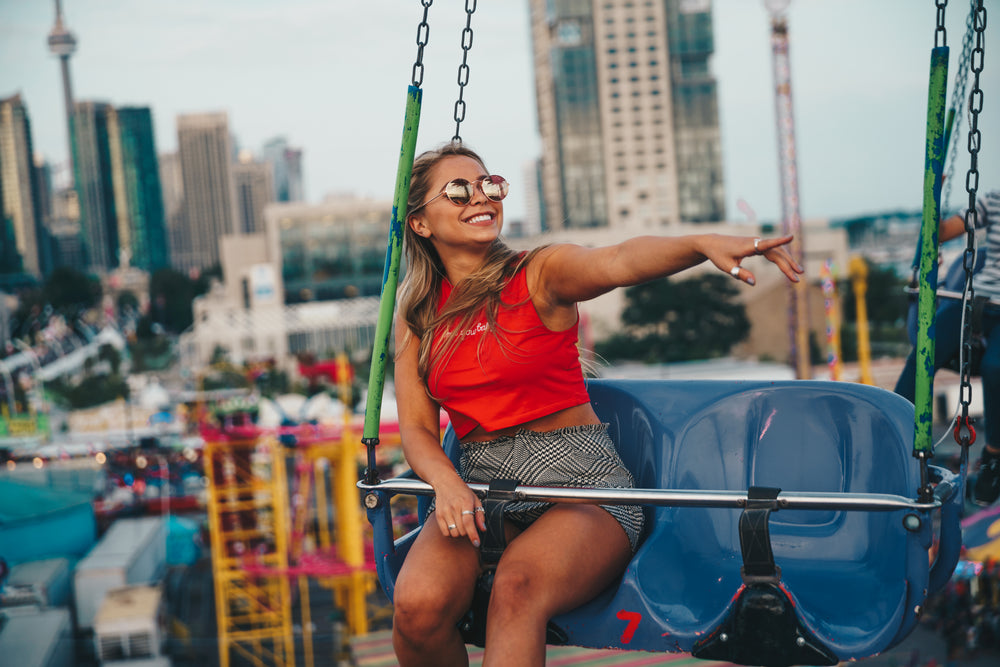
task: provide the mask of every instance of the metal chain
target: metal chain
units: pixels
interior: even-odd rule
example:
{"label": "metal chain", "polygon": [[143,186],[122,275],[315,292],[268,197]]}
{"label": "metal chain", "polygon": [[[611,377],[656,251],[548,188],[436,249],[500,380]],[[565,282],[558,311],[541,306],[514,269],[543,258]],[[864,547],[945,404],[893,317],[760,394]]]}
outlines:
{"label": "metal chain", "polygon": [[461,45],[463,52],[462,62],[458,69],[458,78],[459,92],[454,109],[454,119],[456,123],[455,134],[452,141],[461,144],[460,127],[465,118],[466,106],[464,99],[464,92],[469,80],[468,56],[473,42],[473,32],[471,26],[472,15],[476,10],[477,0],[466,0],[465,9],[467,16],[466,25],[462,33]]}
{"label": "metal chain", "polygon": [[943,192],[940,200],[942,211],[948,210],[955,166],[957,160],[958,146],[959,142],[953,139],[957,136],[964,115],[965,97],[969,77],[967,73],[972,49],[976,0],[970,0],[970,11],[966,19],[966,31],[963,38],[962,49],[956,72],[956,83],[950,103],[950,110],[954,112],[954,124],[950,134],[952,138],[948,147],[948,155],[946,159],[947,169],[943,184]]}
{"label": "metal chain", "polygon": [[983,93],[980,87],[980,78],[984,62],[986,13],[982,0],[976,1],[974,22],[976,44],[971,56],[971,67],[973,75],[973,84],[969,99],[970,124],[968,136],[968,149],[970,156],[970,164],[966,180],[966,188],[969,198],[964,220],[967,237],[967,245],[963,258],[965,274],[964,309],[962,337],[962,354],[960,396],[962,414],[956,428],[956,438],[959,439],[959,427],[971,430],[968,414],[971,397],[971,369],[970,360],[972,348],[971,333],[974,292],[972,283],[974,266],[976,257],[975,228],[978,221],[976,198],[979,181],[978,156],[981,145],[981,136],[978,123],[983,104]]}
{"label": "metal chain", "polygon": [[947,5],[947,0],[935,0],[935,4],[937,9],[936,16],[935,43],[935,48],[946,46],[947,42],[946,38],[945,17],[945,12]]}
{"label": "metal chain", "polygon": [[424,49],[429,40],[429,30],[428,17],[429,9],[434,0],[420,0],[424,9],[422,19],[418,26],[416,42],[418,46],[416,60],[413,66],[411,83],[415,87],[419,88],[422,83],[424,71],[423,58]]}

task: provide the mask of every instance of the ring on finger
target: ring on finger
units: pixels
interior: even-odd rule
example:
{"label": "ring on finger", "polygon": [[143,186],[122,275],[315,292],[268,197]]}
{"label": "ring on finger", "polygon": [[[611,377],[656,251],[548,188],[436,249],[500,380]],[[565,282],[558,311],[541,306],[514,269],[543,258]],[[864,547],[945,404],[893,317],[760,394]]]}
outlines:
{"label": "ring on finger", "polygon": [[759,237],[757,237],[756,239],[755,237],[753,244],[755,253],[760,254],[762,252],[759,248],[759,243],[763,240]]}
{"label": "ring on finger", "polygon": [[735,265],[729,272],[734,278],[738,278],[739,277],[740,269],[741,269],[740,265]]}
{"label": "ring on finger", "polygon": [[454,530],[457,528],[456,524],[448,524],[448,529],[450,530]]}
{"label": "ring on finger", "polygon": [[479,512],[485,512],[485,510],[484,508],[480,506],[475,508],[474,513]]}
{"label": "ring on finger", "polygon": [[464,515],[474,515],[476,511],[472,510],[465,510],[461,512],[463,516]]}

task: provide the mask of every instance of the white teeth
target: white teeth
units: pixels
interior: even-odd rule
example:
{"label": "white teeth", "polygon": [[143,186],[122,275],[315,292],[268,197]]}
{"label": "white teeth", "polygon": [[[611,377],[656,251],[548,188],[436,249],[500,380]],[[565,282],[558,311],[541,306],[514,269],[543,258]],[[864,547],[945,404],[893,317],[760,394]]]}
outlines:
{"label": "white teeth", "polygon": [[490,221],[492,218],[492,216],[488,214],[482,214],[473,217],[467,220],[467,223],[477,223]]}

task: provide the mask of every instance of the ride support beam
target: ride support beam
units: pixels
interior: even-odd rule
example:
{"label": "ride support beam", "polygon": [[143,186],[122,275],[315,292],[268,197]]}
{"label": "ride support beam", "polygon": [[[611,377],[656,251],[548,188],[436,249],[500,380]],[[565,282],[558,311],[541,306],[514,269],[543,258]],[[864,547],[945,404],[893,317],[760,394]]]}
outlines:
{"label": "ride support beam", "polygon": [[[771,38],[779,157],[780,179],[782,198],[782,234],[793,234],[793,240],[788,246],[788,251],[799,265],[805,266],[803,233],[800,214],[795,137],[795,126],[792,101],[788,25],[783,6],[772,9],[771,22]],[[805,280],[790,283],[788,320],[790,347],[790,360],[795,367],[797,379],[812,379],[812,369],[809,351],[808,284]]]}
{"label": "ride support beam", "polygon": [[368,470],[366,476],[372,482],[375,474],[374,447],[378,442],[379,427],[389,343],[399,275],[403,236],[410,182],[419,125],[422,97],[422,89],[412,83],[408,88],[401,145],[381,292],[379,312],[374,338],[363,434],[363,441],[368,447]]}
{"label": "ride support beam", "polygon": [[933,382],[935,366],[935,323],[940,213],[940,201],[944,158],[945,114],[949,48],[945,46],[935,46],[931,53],[926,130],[920,258],[918,276],[918,317],[916,350],[915,411],[914,455],[928,455],[932,454],[933,394]]}

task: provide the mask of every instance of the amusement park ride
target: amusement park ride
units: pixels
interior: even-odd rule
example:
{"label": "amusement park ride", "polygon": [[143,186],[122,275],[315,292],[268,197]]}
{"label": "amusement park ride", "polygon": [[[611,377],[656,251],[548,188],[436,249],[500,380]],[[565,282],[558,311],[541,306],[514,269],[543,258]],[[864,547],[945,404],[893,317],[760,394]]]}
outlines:
{"label": "amusement park ride", "polygon": [[[901,643],[915,627],[927,599],[947,583],[959,559],[968,450],[976,435],[968,415],[969,359],[962,360],[963,404],[953,432],[962,452],[959,473],[929,464],[934,452],[930,436],[941,182],[947,135],[944,118],[948,55],[943,0],[938,2],[929,89],[923,217],[919,267],[916,406],[895,394],[863,384],[805,380],[769,382],[597,380],[587,383],[592,403],[639,488],[623,489],[531,487],[512,480],[470,485],[490,512],[512,501],[645,505],[647,530],[621,581],[582,607],[551,619],[548,642],[589,647],[690,653],[696,657],[772,667],[835,664],[879,654]],[[376,331],[363,443],[368,447],[369,469],[359,483],[374,531],[375,563],[383,590],[392,600],[396,576],[419,529],[395,540],[389,499],[398,494],[433,496],[433,487],[411,476],[380,480],[375,465],[380,404],[402,242],[402,230],[421,108],[422,54],[427,43],[430,0],[424,1],[412,82],[409,86],[379,319]],[[969,209],[975,211],[985,16],[983,0],[972,1],[966,44],[973,88],[969,101]],[[455,113],[457,142],[465,111],[466,57],[472,42],[467,20]],[[963,301],[970,310],[975,244],[973,226],[966,214],[968,244]],[[472,621],[460,627],[467,642],[482,644],[485,605],[469,610]],[[458,442],[450,428],[444,438],[445,449],[457,464]],[[483,543],[504,543],[487,530]],[[476,5],[465,4],[469,21]]]}
{"label": "amusement park ride", "polygon": [[[203,429],[205,474],[208,481],[208,512],[215,591],[220,664],[227,667],[235,653],[254,664],[294,665],[299,646],[306,666],[314,664],[310,591],[310,579],[331,592],[338,608],[343,609],[349,636],[368,633],[367,595],[373,590],[374,580],[371,547],[363,544],[363,528],[355,483],[358,464],[359,441],[350,424],[350,411],[345,411],[345,423],[337,428],[306,423],[266,430],[255,425],[246,406],[235,406],[220,416],[217,426]],[[347,359],[338,359],[341,398],[349,397],[350,385]],[[301,627],[301,644],[297,647],[293,627]],[[289,477],[285,462],[294,461],[289,493]],[[299,609],[299,618],[292,618],[295,608]]]}
{"label": "amusement park ride", "polygon": [[[939,1],[928,108],[924,214],[919,274],[918,389],[916,407],[897,395],[863,384],[806,380],[779,382],[593,380],[588,387],[596,413],[606,423],[639,488],[613,489],[470,485],[488,507],[515,500],[645,506],[647,530],[620,582],[580,608],[553,619],[550,641],[586,647],[693,653],[695,657],[774,667],[801,664],[831,665],[880,653],[902,642],[915,627],[927,598],[947,583],[958,560],[968,447],[976,440],[965,399],[954,432],[963,452],[959,473],[929,464],[934,452],[930,440],[934,318],[942,167],[947,56]],[[255,664],[294,665],[300,650],[307,665],[313,664],[310,580],[328,590],[343,610],[350,635],[367,633],[366,598],[378,580],[391,601],[399,569],[419,529],[397,538],[390,501],[397,495],[416,495],[423,504],[433,487],[414,477],[379,480],[375,450],[382,445],[380,411],[402,244],[402,228],[420,116],[423,48],[427,45],[429,0],[424,0],[417,55],[408,97],[363,434],[360,440],[351,428],[349,410],[342,429],[303,424],[265,431],[243,410],[232,411],[203,433],[220,662],[227,667],[235,654]],[[977,42],[970,59],[974,90],[970,98],[970,173],[976,170],[985,8],[973,1],[968,30]],[[338,380],[344,399],[350,388],[345,358],[334,365],[307,364],[308,374]],[[455,141],[464,115],[468,67],[464,56],[459,75]],[[364,545],[357,489],[361,489],[373,531],[373,545]],[[469,643],[480,643],[482,629],[473,622],[462,628]],[[361,443],[367,446],[367,471],[355,484]],[[455,460],[459,451],[454,433],[447,429],[443,446]],[[472,1],[462,42],[465,57],[471,45]],[[962,298],[972,291],[970,263]],[[970,252],[975,253],[972,227],[967,223]],[[976,187],[967,186],[974,211]]]}

